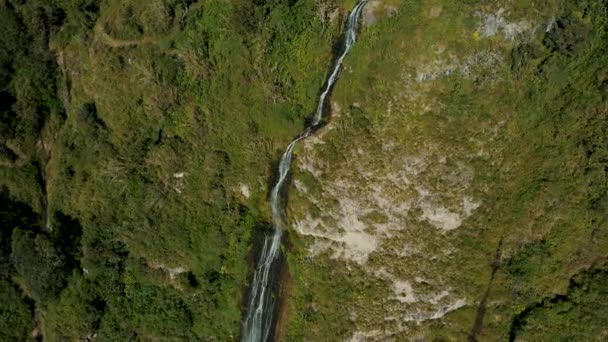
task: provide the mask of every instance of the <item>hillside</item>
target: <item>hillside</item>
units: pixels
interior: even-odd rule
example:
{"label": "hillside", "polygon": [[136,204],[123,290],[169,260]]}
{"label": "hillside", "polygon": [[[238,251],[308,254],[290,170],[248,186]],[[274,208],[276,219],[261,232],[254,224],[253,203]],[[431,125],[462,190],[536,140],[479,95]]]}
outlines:
{"label": "hillside", "polygon": [[[608,53],[608,3],[604,1],[431,1],[368,0],[362,14],[358,40],[344,60],[339,78],[330,95],[327,123],[295,148],[288,193],[286,238],[281,248],[286,262],[280,275],[278,319],[274,339],[281,341],[600,341],[608,338],[608,181]],[[263,238],[270,230],[272,218],[268,200],[280,157],[291,140],[309,124],[319,95],[337,54],[353,0],[122,0],[0,0],[0,202],[0,340],[191,341],[239,341],[248,290]]]}

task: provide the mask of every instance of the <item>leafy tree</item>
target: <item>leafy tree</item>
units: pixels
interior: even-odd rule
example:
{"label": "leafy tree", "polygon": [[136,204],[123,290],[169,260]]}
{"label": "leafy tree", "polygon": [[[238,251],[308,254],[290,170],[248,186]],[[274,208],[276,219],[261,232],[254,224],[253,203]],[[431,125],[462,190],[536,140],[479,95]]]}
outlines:
{"label": "leafy tree", "polygon": [[21,297],[19,293],[11,283],[5,280],[0,280],[0,340],[5,341],[24,341],[29,340],[29,336],[35,324],[30,309]]}
{"label": "leafy tree", "polygon": [[8,191],[0,187],[0,278],[9,279],[13,270],[10,263],[11,243],[11,237],[12,233],[15,228],[32,229],[37,229],[38,225],[38,221],[37,214],[33,212],[30,207],[22,203],[12,201],[9,197]]}
{"label": "leafy tree", "polygon": [[131,287],[128,295],[129,311],[134,325],[143,331],[156,335],[167,336],[186,336],[192,327],[192,315],[185,303],[175,292],[175,290],[170,289],[136,284]]}
{"label": "leafy tree", "polygon": [[47,302],[57,296],[66,283],[66,277],[65,258],[44,234],[36,234],[32,232],[21,229],[15,229],[12,236],[12,251],[11,258],[16,269],[23,278],[25,284],[35,299],[41,302]]}

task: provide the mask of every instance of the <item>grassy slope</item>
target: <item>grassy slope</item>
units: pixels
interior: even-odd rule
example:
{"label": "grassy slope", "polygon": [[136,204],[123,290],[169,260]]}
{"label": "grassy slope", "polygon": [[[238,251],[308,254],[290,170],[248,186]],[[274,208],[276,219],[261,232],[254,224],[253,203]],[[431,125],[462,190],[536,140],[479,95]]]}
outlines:
{"label": "grassy slope", "polygon": [[[85,247],[97,239],[122,241],[128,246],[129,256],[123,278],[125,298],[109,307],[104,315],[128,315],[126,325],[115,318],[102,321],[100,331],[111,339],[116,330],[131,329],[139,336],[233,339],[238,335],[240,316],[240,298],[247,272],[245,261],[250,235],[256,222],[265,220],[265,189],[270,167],[279,150],[301,127],[325,69],[321,61],[327,60],[336,31],[321,24],[312,5],[300,3],[292,6],[277,2],[271,7],[251,5],[247,2],[210,1],[193,4],[186,11],[177,5],[172,18],[167,17],[167,3],[111,2],[101,10],[97,25],[103,33],[94,35],[90,42],[72,41],[65,48],[67,68],[77,68],[70,106],[73,114],[61,134],[54,164],[52,203],[78,215],[86,228],[83,238]],[[157,263],[188,269],[196,284],[170,286],[173,282],[149,269]],[[95,127],[96,133],[83,134],[78,114],[85,103],[93,103],[104,127]],[[245,198],[239,192],[240,182],[251,188],[251,198]],[[132,14],[131,22],[125,23],[126,14]],[[174,173],[185,173],[184,178],[175,178]],[[115,46],[126,39],[129,46]]]}
{"label": "grassy slope", "polygon": [[[353,331],[369,332],[368,338],[400,340],[417,336],[460,341],[472,335],[481,340],[583,338],[601,335],[603,306],[586,304],[606,294],[600,285],[607,244],[604,197],[606,193],[605,89],[606,5],[592,2],[577,4],[550,2],[541,6],[518,2],[508,6],[505,16],[513,22],[523,19],[538,26],[554,17],[568,22],[546,33],[541,28],[510,41],[498,35],[481,39],[478,29],[480,13],[494,13],[498,8],[491,4],[441,2],[403,3],[397,15],[363,30],[362,37],[349,59],[333,100],[343,109],[333,128],[324,135],[324,145],[315,145],[314,157],[324,162],[326,172],[315,181],[303,170],[297,177],[315,194],[323,183],[326,189],[333,183],[345,181],[360,187],[383,179],[364,179],[349,170],[364,164],[369,172],[406,155],[447,156],[447,171],[440,163],[421,174],[449,200],[460,190],[442,185],[461,160],[474,170],[475,178],[468,189],[483,205],[454,232],[442,234],[417,220],[406,221],[406,232],[394,233],[368,261],[365,267],[333,259],[331,252],[312,259],[306,251],[314,239],[292,235],[295,247],[290,255],[290,266],[293,274],[284,339],[337,340],[353,336]],[[419,325],[404,323],[400,326],[385,317],[415,306],[385,299],[391,295],[390,285],[369,272],[384,268],[413,283],[414,276],[438,277],[443,285],[466,300],[468,304],[439,321],[429,320]],[[488,65],[479,59],[466,70],[425,82],[413,82],[418,72],[432,70],[437,65],[461,64],[482,52],[500,62]],[[400,258],[391,255],[390,249],[405,244],[417,245],[429,256]],[[307,198],[296,195],[292,211],[299,221],[311,207]],[[382,149],[383,143],[396,142],[399,153],[389,154]],[[453,251],[443,256],[438,251],[446,248]],[[357,155],[354,151],[361,148],[367,153]]]}

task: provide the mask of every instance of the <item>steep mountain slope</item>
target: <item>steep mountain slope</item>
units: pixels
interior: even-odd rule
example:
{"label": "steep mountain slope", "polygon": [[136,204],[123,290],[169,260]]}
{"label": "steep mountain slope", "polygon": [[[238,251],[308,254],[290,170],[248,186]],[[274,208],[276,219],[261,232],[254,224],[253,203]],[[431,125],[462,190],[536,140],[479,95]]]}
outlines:
{"label": "steep mountain slope", "polygon": [[[357,44],[349,53],[330,99],[330,122],[295,149],[289,192],[285,274],[281,275],[277,341],[519,340],[523,341],[598,340],[606,339],[607,213],[607,5],[605,1],[428,1],[368,0]],[[268,194],[279,158],[289,142],[303,130],[314,109],[354,0],[149,0],[57,0],[0,0],[0,223],[0,340],[231,341],[240,339],[247,287],[262,239],[271,221]]]}
{"label": "steep mountain slope", "polygon": [[[240,335],[241,299],[248,277],[247,256],[253,234],[269,220],[266,193],[273,166],[283,147],[303,126],[332,55],[332,45],[342,31],[343,15],[330,21],[314,2],[270,1],[58,1],[27,1],[0,1],[0,11],[7,34],[2,38],[3,96],[15,103],[2,104],[2,164],[0,182],[8,190],[11,203],[23,202],[33,208],[35,225],[27,229],[6,228],[2,236],[12,267],[6,278],[27,298],[33,299],[38,328],[34,333],[51,341],[95,336],[102,340],[161,339],[235,340]],[[40,293],[36,284],[51,279],[53,285]],[[47,263],[36,261],[46,255],[54,257]]]}
{"label": "steep mountain slope", "polygon": [[608,248],[606,225],[606,70],[606,3],[493,4],[436,2],[392,4],[373,0],[367,8],[369,26],[365,28],[333,96],[333,122],[297,154],[299,171],[294,177],[292,193],[291,275],[283,329],[285,340],[407,340],[411,339],[484,340],[552,340],[571,337],[580,340],[600,339],[606,334],[601,305],[586,304],[606,295],[602,282]]}

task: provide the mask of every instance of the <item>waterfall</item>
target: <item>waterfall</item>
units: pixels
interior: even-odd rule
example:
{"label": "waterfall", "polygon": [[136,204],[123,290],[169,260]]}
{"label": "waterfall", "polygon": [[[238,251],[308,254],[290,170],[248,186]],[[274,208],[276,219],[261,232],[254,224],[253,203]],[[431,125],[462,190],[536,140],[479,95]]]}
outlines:
{"label": "waterfall", "polygon": [[274,307],[275,299],[269,292],[269,284],[272,265],[279,258],[281,242],[286,223],[285,204],[279,193],[284,186],[291,166],[293,149],[299,141],[308,137],[321,122],[327,103],[327,98],[338,77],[344,59],[356,40],[358,23],[363,7],[368,0],[361,0],[355,5],[348,18],[343,43],[340,53],[334,63],[326,83],[325,87],[319,96],[312,123],[295,139],[288,145],[280,160],[278,171],[278,178],[271,191],[270,198],[270,203],[272,211],[273,227],[273,234],[265,238],[260,257],[251,283],[246,316],[243,324],[242,337],[242,342],[253,342],[268,341],[271,335],[271,331],[275,313]]}

